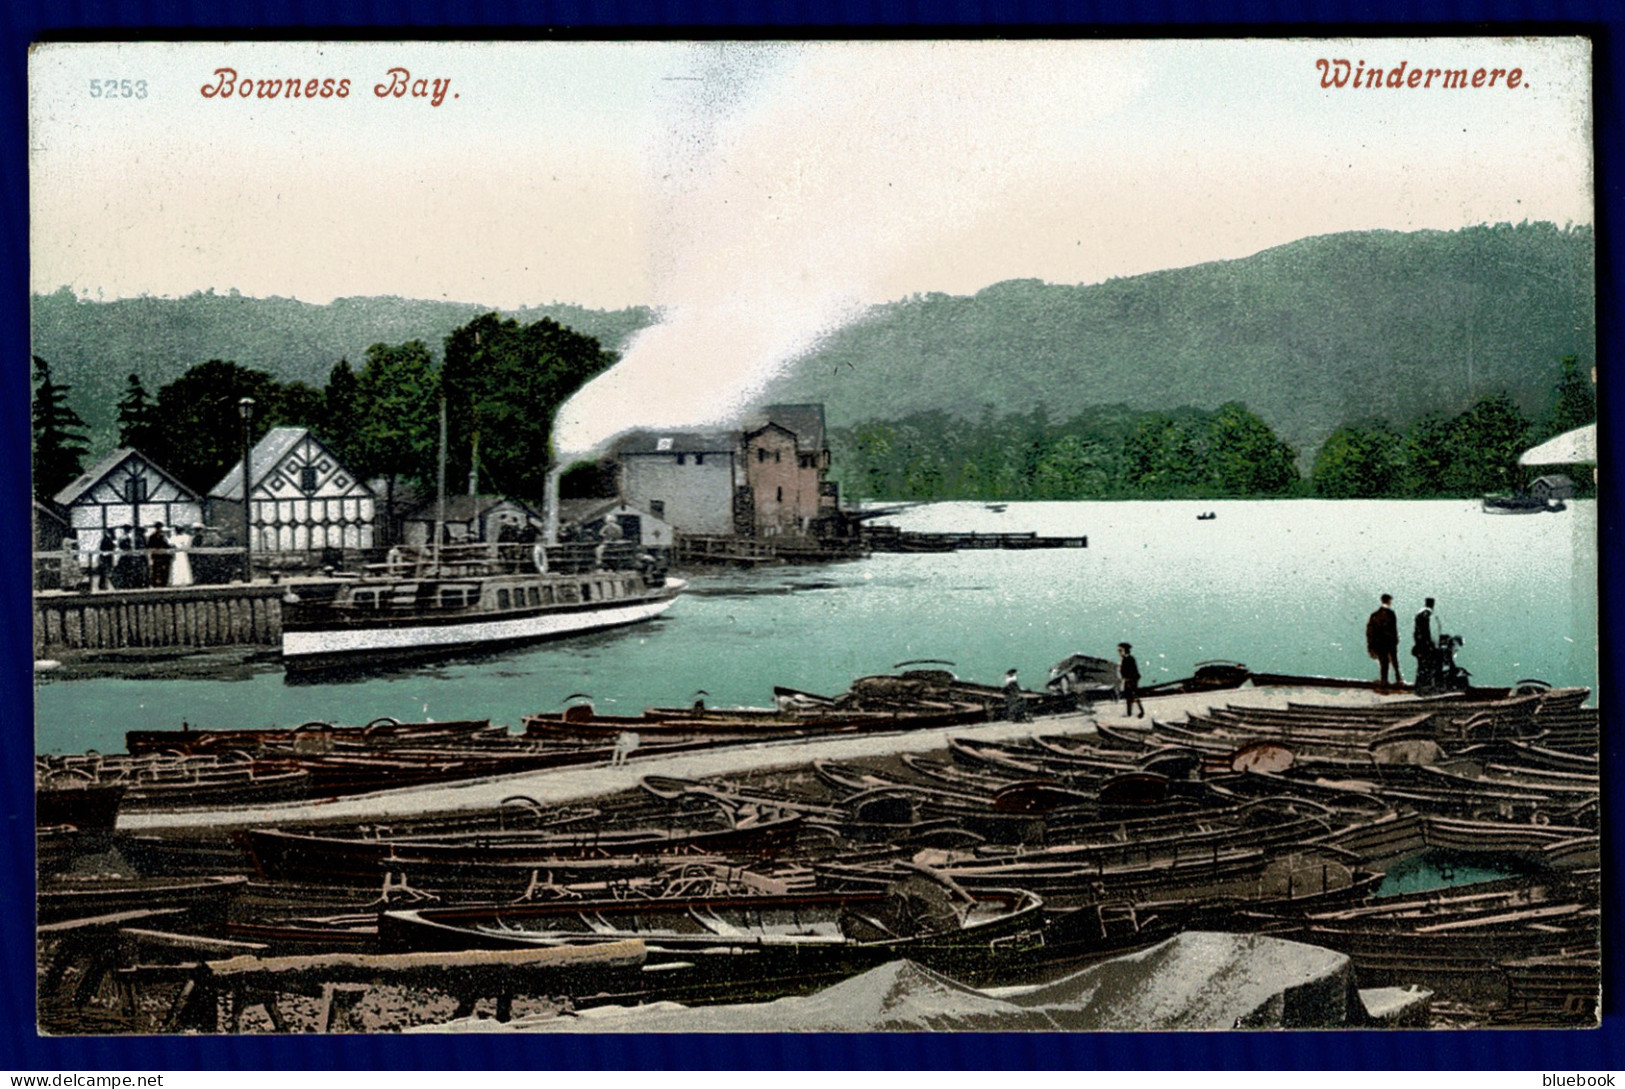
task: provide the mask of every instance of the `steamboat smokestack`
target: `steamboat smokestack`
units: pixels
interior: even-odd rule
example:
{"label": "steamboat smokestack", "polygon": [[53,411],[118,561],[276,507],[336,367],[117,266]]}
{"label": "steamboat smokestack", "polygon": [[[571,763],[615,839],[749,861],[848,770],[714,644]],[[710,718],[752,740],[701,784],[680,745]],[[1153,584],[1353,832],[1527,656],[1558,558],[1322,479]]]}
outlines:
{"label": "steamboat smokestack", "polygon": [[559,481],[565,466],[561,464],[556,464],[549,471],[546,477],[544,492],[544,516],[543,539],[546,545],[550,546],[558,544],[559,516]]}

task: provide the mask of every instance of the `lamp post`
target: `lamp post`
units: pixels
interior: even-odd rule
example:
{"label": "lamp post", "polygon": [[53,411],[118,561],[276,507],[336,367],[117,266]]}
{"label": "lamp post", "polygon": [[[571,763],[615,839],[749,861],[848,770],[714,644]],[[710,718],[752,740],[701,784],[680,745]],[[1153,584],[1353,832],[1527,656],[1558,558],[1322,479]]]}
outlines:
{"label": "lamp post", "polygon": [[251,551],[250,482],[249,460],[250,456],[250,432],[255,401],[249,397],[242,397],[237,404],[242,423],[241,434],[243,562],[243,579],[245,583],[252,583]]}

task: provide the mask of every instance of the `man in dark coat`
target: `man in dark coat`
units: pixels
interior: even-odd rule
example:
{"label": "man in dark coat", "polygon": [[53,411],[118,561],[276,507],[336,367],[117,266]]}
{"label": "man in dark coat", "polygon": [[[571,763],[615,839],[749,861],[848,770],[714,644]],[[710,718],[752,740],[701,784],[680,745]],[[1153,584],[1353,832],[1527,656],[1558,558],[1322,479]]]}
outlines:
{"label": "man in dark coat", "polygon": [[1125,716],[1132,716],[1136,705],[1139,705],[1138,717],[1145,717],[1144,709],[1138,693],[1140,672],[1137,661],[1131,652],[1132,646],[1126,642],[1118,644],[1120,685],[1125,703]]}
{"label": "man in dark coat", "polygon": [[150,585],[154,587],[168,587],[173,556],[168,540],[163,531],[163,524],[155,524],[145,543],[149,554],[150,576]]}
{"label": "man in dark coat", "polygon": [[1366,628],[1366,639],[1368,654],[1379,663],[1379,683],[1385,687],[1388,683],[1388,672],[1392,666],[1396,686],[1404,683],[1397,656],[1399,640],[1396,615],[1392,607],[1392,594],[1381,594],[1380,607],[1369,616]]}
{"label": "man in dark coat", "polygon": [[105,527],[98,546],[94,580],[91,588],[99,592],[114,589],[113,573],[116,544],[111,528]]}
{"label": "man in dark coat", "polygon": [[138,560],[133,554],[134,546],[130,526],[126,525],[119,528],[116,543],[117,554],[115,560],[112,582],[115,589],[127,589],[134,588],[139,584],[136,576]]}
{"label": "man in dark coat", "polygon": [[1030,722],[1031,718],[1019,680],[1018,672],[1014,667],[1006,671],[1003,686],[1006,702],[1006,717],[1008,721],[1020,723]]}
{"label": "man in dark coat", "polygon": [[1412,655],[1417,658],[1416,687],[1418,691],[1436,691],[1441,686],[1439,649],[1434,619],[1435,600],[1430,597],[1425,599],[1424,608],[1417,613],[1414,621]]}

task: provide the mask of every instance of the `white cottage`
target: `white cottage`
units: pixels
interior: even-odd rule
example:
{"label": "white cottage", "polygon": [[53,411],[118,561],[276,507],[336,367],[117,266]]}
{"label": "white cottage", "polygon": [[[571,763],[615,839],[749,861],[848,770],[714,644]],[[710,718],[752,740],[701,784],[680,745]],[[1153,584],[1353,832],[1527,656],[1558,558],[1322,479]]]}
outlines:
{"label": "white cottage", "polygon": [[196,494],[133,448],[121,448],[107,455],[54,497],[55,503],[64,510],[81,552],[97,550],[104,528],[115,530],[122,526],[151,528],[157,522],[167,527],[196,525],[203,522],[203,502]]}
{"label": "white cottage", "polygon": [[[375,495],[369,487],[343,466],[331,451],[306,428],[278,427],[271,429],[249,453],[249,472],[251,547],[258,552],[319,550],[325,548],[367,549],[373,547],[376,521]],[[208,493],[211,515],[222,528],[240,525],[243,496],[241,461]]]}
{"label": "white cottage", "polygon": [[[443,512],[446,542],[462,544],[498,541],[502,525],[510,524],[517,533],[527,524],[541,526],[543,517],[525,503],[499,496],[450,495],[445,497]],[[433,539],[435,524],[442,514],[441,504],[433,498],[419,504],[403,518],[403,543],[425,549]]]}

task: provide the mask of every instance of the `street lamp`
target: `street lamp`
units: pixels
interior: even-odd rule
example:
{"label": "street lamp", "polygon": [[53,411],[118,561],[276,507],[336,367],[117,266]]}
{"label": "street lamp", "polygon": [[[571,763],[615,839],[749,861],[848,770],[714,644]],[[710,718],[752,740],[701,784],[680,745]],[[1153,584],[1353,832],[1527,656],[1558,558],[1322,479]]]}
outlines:
{"label": "street lamp", "polygon": [[241,435],[242,492],[243,578],[245,583],[252,583],[250,524],[250,431],[255,402],[250,396],[239,399],[238,410],[242,422]]}

